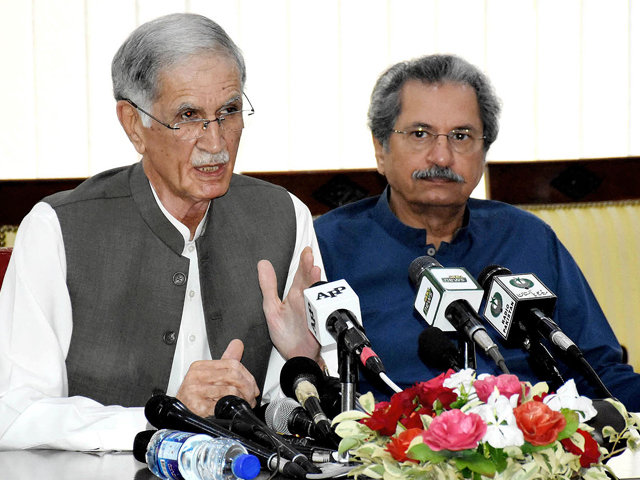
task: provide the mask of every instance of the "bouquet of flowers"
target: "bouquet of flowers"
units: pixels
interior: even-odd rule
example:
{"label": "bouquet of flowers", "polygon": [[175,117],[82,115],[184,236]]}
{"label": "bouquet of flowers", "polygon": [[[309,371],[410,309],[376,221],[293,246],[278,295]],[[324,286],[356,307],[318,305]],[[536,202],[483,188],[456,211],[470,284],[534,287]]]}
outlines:
{"label": "bouquet of flowers", "polygon": [[343,412],[334,419],[337,434],[342,437],[339,449],[341,453],[349,451],[353,460],[362,463],[351,471],[350,475],[389,480],[397,478],[444,479],[568,479],[572,478],[607,479],[607,472],[616,477],[603,462],[627,448],[636,449],[640,440],[638,417],[627,412],[622,403],[610,401],[626,420],[626,427],[621,432],[605,426],[603,433],[612,446],[611,451],[598,446],[591,433],[593,429],[585,423],[597,414],[590,399],[578,395],[574,381],[569,381],[551,395],[545,383],[532,384],[520,381],[515,375],[477,375],[472,369],[455,373],[451,370],[431,380],[416,385],[392,396],[389,402],[376,403],[371,393],[361,396],[360,402],[366,412],[356,411]]}

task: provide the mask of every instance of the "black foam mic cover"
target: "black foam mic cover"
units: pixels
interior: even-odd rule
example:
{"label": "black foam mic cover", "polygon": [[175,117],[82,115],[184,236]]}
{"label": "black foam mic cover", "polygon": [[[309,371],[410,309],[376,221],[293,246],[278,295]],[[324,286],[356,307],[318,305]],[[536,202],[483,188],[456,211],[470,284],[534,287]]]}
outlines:
{"label": "black foam mic cover", "polygon": [[428,327],[420,333],[418,340],[418,355],[422,362],[427,366],[442,371],[446,371],[450,368],[456,371],[461,370],[458,361],[458,351],[456,347],[443,331],[436,327]]}

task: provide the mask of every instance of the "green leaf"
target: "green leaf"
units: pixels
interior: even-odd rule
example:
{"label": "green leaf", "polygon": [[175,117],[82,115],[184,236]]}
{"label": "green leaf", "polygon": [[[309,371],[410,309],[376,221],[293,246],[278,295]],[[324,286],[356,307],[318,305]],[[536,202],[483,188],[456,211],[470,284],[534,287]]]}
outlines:
{"label": "green leaf", "polygon": [[360,442],[357,439],[353,438],[343,438],[340,442],[338,451],[341,455],[342,454],[358,446]]}
{"label": "green leaf", "polygon": [[579,424],[579,415],[575,411],[568,409],[563,408],[561,411],[566,420],[566,425],[564,429],[558,434],[558,440],[560,440],[571,437],[577,431]]}
{"label": "green leaf", "polygon": [[336,434],[343,438],[353,437],[363,439],[370,437],[374,433],[367,426],[353,420],[346,420],[341,422],[336,426],[335,431]]}
{"label": "green leaf", "polygon": [[363,412],[356,410],[348,410],[350,411],[343,412],[338,415],[333,419],[332,424],[334,425],[341,422],[349,420],[356,421],[369,417],[369,415]]}
{"label": "green leaf", "polygon": [[548,445],[539,446],[535,446],[525,441],[525,443],[520,447],[523,453],[531,453],[538,452],[542,451],[546,449],[552,448],[555,442]]}
{"label": "green leaf", "polygon": [[608,438],[609,440],[613,440],[618,434],[618,433],[613,427],[609,426],[605,426],[602,430],[603,436]]}
{"label": "green leaf", "polygon": [[504,451],[503,449],[497,449],[488,444],[486,444],[488,448],[490,456],[496,466],[496,468],[499,473],[503,471],[507,468],[507,459],[508,455]]}
{"label": "green leaf", "polygon": [[359,401],[361,405],[366,412],[370,414],[374,411],[375,407],[375,399],[372,393],[370,392],[369,392],[365,394],[361,396],[360,395]]}
{"label": "green leaf", "polygon": [[472,452],[474,455],[467,455],[462,458],[455,458],[454,460],[457,468],[463,470],[461,469],[467,468],[476,473],[486,476],[493,476],[496,472],[496,466],[493,462],[477,452]]}
{"label": "green leaf", "polygon": [[426,444],[422,443],[417,443],[410,446],[410,447],[407,451],[407,457],[415,460],[422,461],[426,461],[434,463],[440,463],[448,458],[439,452],[432,451]]}

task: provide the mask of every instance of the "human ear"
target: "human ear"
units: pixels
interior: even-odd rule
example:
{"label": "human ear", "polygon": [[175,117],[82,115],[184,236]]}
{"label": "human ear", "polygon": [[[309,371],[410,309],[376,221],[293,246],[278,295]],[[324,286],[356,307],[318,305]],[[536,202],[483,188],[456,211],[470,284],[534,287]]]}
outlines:
{"label": "human ear", "polygon": [[118,118],[129,139],[139,154],[143,155],[146,150],[144,142],[144,127],[140,116],[138,112],[131,104],[124,100],[117,101],[116,109]]}
{"label": "human ear", "polygon": [[385,148],[381,142],[376,138],[372,134],[372,140],[373,142],[375,155],[377,163],[377,169],[380,174],[384,176],[385,174],[385,160],[387,152]]}

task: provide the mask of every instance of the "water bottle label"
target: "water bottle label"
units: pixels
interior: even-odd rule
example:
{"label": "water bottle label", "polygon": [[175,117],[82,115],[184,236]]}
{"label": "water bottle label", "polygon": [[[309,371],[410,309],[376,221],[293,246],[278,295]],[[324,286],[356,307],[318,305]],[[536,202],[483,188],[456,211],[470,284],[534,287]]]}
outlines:
{"label": "water bottle label", "polygon": [[185,442],[195,435],[191,433],[177,432],[172,432],[163,439],[159,446],[157,453],[157,468],[161,471],[165,478],[176,480],[184,480],[183,477],[179,471],[178,460],[178,455],[181,448]]}

